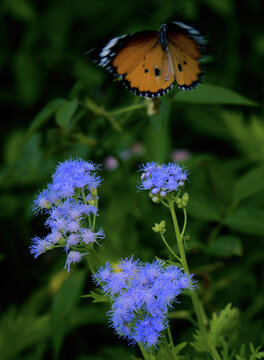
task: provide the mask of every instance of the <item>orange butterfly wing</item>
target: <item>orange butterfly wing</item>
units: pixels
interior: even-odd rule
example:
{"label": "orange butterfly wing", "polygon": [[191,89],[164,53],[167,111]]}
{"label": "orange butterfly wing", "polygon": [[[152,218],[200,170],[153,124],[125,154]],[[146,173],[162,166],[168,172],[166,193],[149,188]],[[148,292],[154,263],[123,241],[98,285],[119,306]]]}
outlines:
{"label": "orange butterfly wing", "polygon": [[[169,29],[168,40],[169,38],[169,50],[171,58],[172,68],[173,66],[176,81],[180,89],[186,90],[194,88],[198,84],[203,73],[201,66],[200,59],[202,58],[202,54],[204,39],[200,36],[198,31],[184,24],[193,34],[187,32],[182,32],[184,29],[179,28],[178,25],[173,29],[173,22],[171,25],[172,29]],[[176,24],[183,24],[181,23],[174,23]]]}
{"label": "orange butterfly wing", "polygon": [[128,36],[124,41],[125,43],[121,45],[114,56],[112,61],[112,65],[115,69],[116,73],[119,75],[123,75],[135,69],[141,61],[151,50],[155,45],[157,41],[157,32],[141,32]]}
{"label": "orange butterfly wing", "polygon": [[121,75],[125,86],[138,95],[143,96],[152,97],[164,95],[172,86],[174,82],[174,75],[170,60],[168,51],[163,51],[156,35],[148,39],[133,40],[120,50],[115,57],[112,63],[116,70],[117,74]]}
{"label": "orange butterfly wing", "polygon": [[199,82],[202,72],[200,61],[202,54],[201,48],[204,43],[204,40],[198,31],[191,27],[181,22],[173,22],[168,24],[162,24],[160,31],[144,31],[129,35],[114,38],[107,43],[101,50],[97,48],[89,52],[97,63],[111,73],[120,78],[125,86],[139,96],[156,97],[166,94],[173,86],[176,81],[179,88],[183,90],[193,89]]}

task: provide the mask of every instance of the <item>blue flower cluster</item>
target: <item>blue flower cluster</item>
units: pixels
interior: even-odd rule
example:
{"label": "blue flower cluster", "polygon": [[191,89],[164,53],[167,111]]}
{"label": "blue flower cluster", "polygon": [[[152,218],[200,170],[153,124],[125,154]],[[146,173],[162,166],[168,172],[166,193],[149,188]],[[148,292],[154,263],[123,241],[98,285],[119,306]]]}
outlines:
{"label": "blue flower cluster", "polygon": [[176,163],[160,164],[156,162],[150,162],[141,166],[140,171],[142,171],[141,179],[141,183],[139,187],[140,190],[149,190],[151,196],[153,201],[156,202],[166,197],[168,193],[174,192],[178,190],[182,186],[183,186],[187,178],[187,173],[180,165]]}
{"label": "blue flower cluster", "polygon": [[184,273],[183,270],[174,265],[167,266],[164,262],[157,260],[151,263],[142,263],[138,260],[132,258],[122,260],[118,265],[112,266],[107,262],[104,267],[99,268],[98,272],[93,276],[96,283],[101,286],[105,294],[111,297],[112,307],[109,313],[111,325],[119,335],[125,337],[132,343],[141,343],[146,348],[157,345],[161,338],[162,333],[166,328],[168,324],[168,313],[176,300],[176,297],[185,289],[191,289],[195,286],[191,276]]}
{"label": "blue flower cluster", "polygon": [[87,254],[88,247],[104,238],[104,233],[102,229],[96,232],[94,230],[94,219],[98,211],[98,200],[97,189],[101,182],[101,178],[93,171],[100,169],[98,165],[79,159],[75,160],[69,160],[59,164],[52,178],[53,180],[34,200],[33,208],[35,213],[43,212],[48,216],[45,223],[46,227],[50,229],[50,233],[46,237],[42,238],[35,236],[32,240],[30,251],[36,257],[55,247],[62,247],[66,250],[67,256],[67,260],[65,266],[69,272],[71,263],[75,263],[81,261],[82,256]]}

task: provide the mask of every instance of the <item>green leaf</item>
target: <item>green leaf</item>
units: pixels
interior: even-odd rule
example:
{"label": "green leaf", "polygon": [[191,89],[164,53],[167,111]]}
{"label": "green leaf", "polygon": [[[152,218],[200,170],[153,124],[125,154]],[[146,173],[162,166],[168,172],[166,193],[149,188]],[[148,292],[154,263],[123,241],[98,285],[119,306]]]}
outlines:
{"label": "green leaf", "polygon": [[6,0],[5,2],[5,6],[7,10],[11,15],[20,20],[25,21],[31,21],[37,18],[36,13],[36,12],[32,5],[32,1],[20,0]]}
{"label": "green leaf", "polygon": [[256,115],[252,115],[249,119],[245,120],[243,114],[238,112],[222,111],[221,116],[222,121],[224,122],[228,132],[229,136],[234,140],[233,143],[239,150],[239,151],[243,153],[247,159],[253,160],[253,162],[258,162],[263,163],[264,157],[264,128],[263,119]]}
{"label": "green leaf", "polygon": [[175,355],[179,354],[182,349],[187,345],[187,342],[183,342],[174,347],[174,353]]}
{"label": "green leaf", "polygon": [[251,354],[250,353],[249,358],[246,353],[246,349],[244,344],[241,346],[239,354],[236,354],[236,360],[247,360],[247,359],[251,360],[255,360],[264,358],[264,352],[259,352],[259,351],[261,348],[261,346],[260,346],[255,349],[252,343],[250,342],[249,346]]}
{"label": "green leaf", "polygon": [[81,297],[82,292],[86,273],[83,271],[78,271],[69,276],[66,280],[62,285],[55,297],[54,300],[51,312],[51,330],[54,349],[57,356],[58,354],[64,337],[69,329],[72,315]]}
{"label": "green leaf", "polygon": [[262,165],[250,171],[236,182],[236,185],[234,191],[234,196],[236,200],[240,200],[248,197],[253,195],[264,188],[264,165]]}
{"label": "green leaf", "polygon": [[27,137],[29,137],[41,127],[61,106],[67,102],[65,99],[61,98],[57,98],[52,101],[45,106],[34,119],[28,131]]}
{"label": "green leaf", "polygon": [[78,106],[78,101],[76,100],[72,100],[64,103],[62,105],[57,111],[55,120],[58,125],[63,127],[67,127],[69,124]]}
{"label": "green leaf", "polygon": [[212,243],[211,243],[207,249],[207,252],[213,255],[219,256],[222,257],[227,257],[235,255],[240,256],[242,255],[242,246],[241,242],[239,238],[235,236],[223,236],[216,238],[216,240]]}
{"label": "green leaf", "polygon": [[[180,356],[180,354],[181,350],[187,345],[187,342],[183,342],[172,348],[173,354],[174,355],[173,358],[181,359],[181,360],[185,359],[185,356],[181,354]],[[168,349],[165,348],[167,347],[160,347],[160,348],[156,356],[152,358],[152,357],[147,359],[152,360],[165,360],[169,358],[168,355]]]}
{"label": "green leaf", "polygon": [[251,341],[249,345],[250,347],[251,354],[250,356],[250,360],[260,359],[264,358],[264,351],[259,352],[259,350],[263,347],[261,346],[260,346],[255,349],[253,344],[252,343]]}
{"label": "green leaf", "polygon": [[41,343],[44,345],[49,334],[49,315],[36,316],[11,307],[1,315],[0,324],[0,355],[1,360],[22,359],[22,353],[27,351],[34,346],[36,346]]}
{"label": "green leaf", "polygon": [[160,113],[154,115],[150,117],[150,125],[147,129],[145,133],[145,138],[146,150],[150,159],[154,161],[157,161],[161,163],[165,161],[167,156],[169,145],[170,137],[168,129],[169,111],[169,105],[168,100],[164,98],[161,102],[160,107]]}
{"label": "green leaf", "polygon": [[[231,339],[237,326],[238,317],[239,315],[238,310],[234,308],[232,310],[232,305],[229,303],[219,314],[213,313],[212,318],[209,323],[209,334],[208,332],[209,339],[214,347],[220,346],[226,337]],[[190,344],[199,352],[209,352],[210,354],[210,349],[206,340],[201,330],[197,330],[193,337],[194,337],[194,342]]]}
{"label": "green leaf", "polygon": [[12,133],[6,138],[6,140],[4,150],[4,157],[6,164],[11,165],[15,162],[17,158],[17,154],[20,153],[21,149],[21,143],[22,145],[24,139],[25,133],[21,131],[16,131]]}
{"label": "green leaf", "polygon": [[264,235],[264,211],[254,208],[246,207],[242,207],[237,210],[229,214],[224,220],[224,224],[234,230],[246,233],[258,235]]}
{"label": "green leaf", "polygon": [[[73,328],[79,327],[85,325],[87,326],[88,324],[92,326],[100,324],[101,325],[105,326],[105,325],[107,318],[106,312],[110,308],[106,305],[104,308],[102,304],[95,305],[94,303],[93,303],[89,301],[85,301],[83,306],[79,306],[73,314],[71,318],[71,327],[75,327]],[[82,298],[84,297],[86,296],[82,296]]]}
{"label": "green leaf", "polygon": [[0,175],[0,183],[6,186],[11,186],[15,183],[17,184],[28,183],[32,182],[34,174],[38,171],[39,165],[43,160],[42,155],[43,155],[40,147],[41,137],[41,133],[36,133],[29,139],[21,150],[21,144],[24,140],[24,136],[15,136],[10,138],[10,140],[6,144],[5,152],[6,162],[8,162],[9,167],[8,171],[1,177]]}
{"label": "green leaf", "polygon": [[104,302],[110,302],[110,297],[105,295],[99,294],[93,291],[90,291],[90,294],[84,295],[83,294],[82,298],[91,298],[93,299],[93,303]]}
{"label": "green leaf", "polygon": [[36,61],[36,57],[29,54],[31,53],[22,49],[15,54],[14,59],[14,63],[13,63],[17,95],[22,103],[23,102],[28,105],[35,103],[38,99],[40,95],[42,82],[41,79],[41,72]]}
{"label": "green leaf", "polygon": [[[23,147],[26,145],[29,140],[39,129],[43,124],[49,120],[56,111],[63,104],[67,101],[66,100],[61,98],[59,98],[52,101],[45,106],[36,116],[33,120],[33,121],[27,132],[21,140],[19,139],[16,140],[15,143],[20,142],[20,146],[16,146],[16,153],[14,153],[13,152],[11,161],[12,161],[14,165],[20,156],[23,151]],[[7,176],[3,176],[4,180]],[[9,173],[6,175],[9,176]]]}
{"label": "green leaf", "polygon": [[224,105],[236,105],[255,106],[259,106],[259,104],[229,89],[223,87],[210,84],[202,84],[193,91],[183,92],[185,91],[180,91],[175,94],[175,100],[177,101],[191,103],[201,104]]}
{"label": "green leaf", "polygon": [[189,191],[189,197],[190,199],[188,203],[187,210],[189,214],[196,218],[211,221],[216,221],[220,219],[220,211],[216,203],[210,198],[201,193],[197,192],[193,192]]}
{"label": "green leaf", "polygon": [[236,355],[236,360],[245,360],[246,358],[246,356],[245,345],[243,344],[240,349],[240,353]]}

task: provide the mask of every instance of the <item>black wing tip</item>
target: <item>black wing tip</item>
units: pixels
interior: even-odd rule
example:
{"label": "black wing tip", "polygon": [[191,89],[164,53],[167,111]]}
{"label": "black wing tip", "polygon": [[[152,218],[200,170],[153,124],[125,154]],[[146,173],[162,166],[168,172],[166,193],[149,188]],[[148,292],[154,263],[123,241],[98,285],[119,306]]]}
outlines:
{"label": "black wing tip", "polygon": [[199,30],[198,30],[194,27],[190,25],[180,21],[174,21],[170,23],[173,24],[177,26],[186,34],[196,42],[198,46],[200,52],[202,56],[201,55],[200,59],[203,59],[205,54],[206,54],[206,49],[207,39],[201,34]]}
{"label": "black wing tip", "polygon": [[83,53],[84,58],[93,62],[94,63],[99,64],[99,56],[98,56],[100,52],[100,48],[99,47],[95,47],[93,48],[92,48],[88,50]]}
{"label": "black wing tip", "polygon": [[138,88],[134,87],[131,86],[129,81],[127,80],[123,80],[122,83],[129,91],[140,97],[154,98],[158,98],[163,96],[167,94],[173,87],[175,83],[175,81],[169,85],[166,89],[161,89],[156,92],[146,91],[140,91]]}
{"label": "black wing tip", "polygon": [[[203,66],[200,62],[200,67],[202,71],[197,80],[189,85],[179,85],[175,80],[165,89],[160,89],[156,92],[146,91],[141,91],[137,88],[130,85],[130,81],[126,80],[125,77],[126,74],[118,74],[116,69],[112,63],[113,57],[126,39],[130,38],[134,34],[130,34],[114,38],[111,40],[102,48],[100,47],[96,47],[84,52],[84,56],[91,59],[95,63],[104,69],[113,76],[121,78],[123,85],[131,92],[140,97],[154,98],[158,98],[163,96],[169,92],[176,83],[179,89],[184,91],[193,90],[201,83],[201,79],[204,74],[203,70]],[[178,21],[174,21],[170,23],[176,25],[190,37],[194,39],[197,43],[200,51],[203,56],[205,53],[205,47],[206,41],[199,31],[193,27],[182,22]],[[101,53],[105,51],[105,55]],[[114,43],[111,45],[111,41]],[[198,61],[201,59],[197,59]]]}
{"label": "black wing tip", "polygon": [[178,88],[183,91],[187,91],[196,89],[198,85],[202,83],[202,78],[204,77],[204,73],[200,73],[202,74],[199,74],[198,79],[189,85],[184,85],[186,84],[180,85],[178,83]]}
{"label": "black wing tip", "polygon": [[131,92],[140,97],[154,98],[158,98],[163,96],[167,94],[173,87],[176,83],[177,84],[179,89],[183,91],[187,91],[196,89],[198,85],[202,83],[202,79],[205,73],[201,73],[198,77],[198,79],[189,85],[184,85],[186,84],[180,85],[175,81],[169,86],[165,89],[161,89],[156,92],[145,91],[141,91],[137,88],[131,86],[129,81],[127,80],[122,80],[122,84]]}
{"label": "black wing tip", "polygon": [[194,82],[190,85],[179,85],[178,83],[178,88],[183,91],[195,90],[194,89],[202,82],[200,81],[196,81]]}

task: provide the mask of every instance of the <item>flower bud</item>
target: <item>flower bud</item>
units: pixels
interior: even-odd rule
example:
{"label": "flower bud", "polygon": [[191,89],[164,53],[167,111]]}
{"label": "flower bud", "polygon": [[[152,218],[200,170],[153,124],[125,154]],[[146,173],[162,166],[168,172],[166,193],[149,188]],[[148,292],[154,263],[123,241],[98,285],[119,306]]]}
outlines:
{"label": "flower bud", "polygon": [[152,229],[155,233],[156,232],[163,234],[166,232],[166,224],[164,220],[162,220],[158,225],[156,222],[154,227],[152,227]]}

